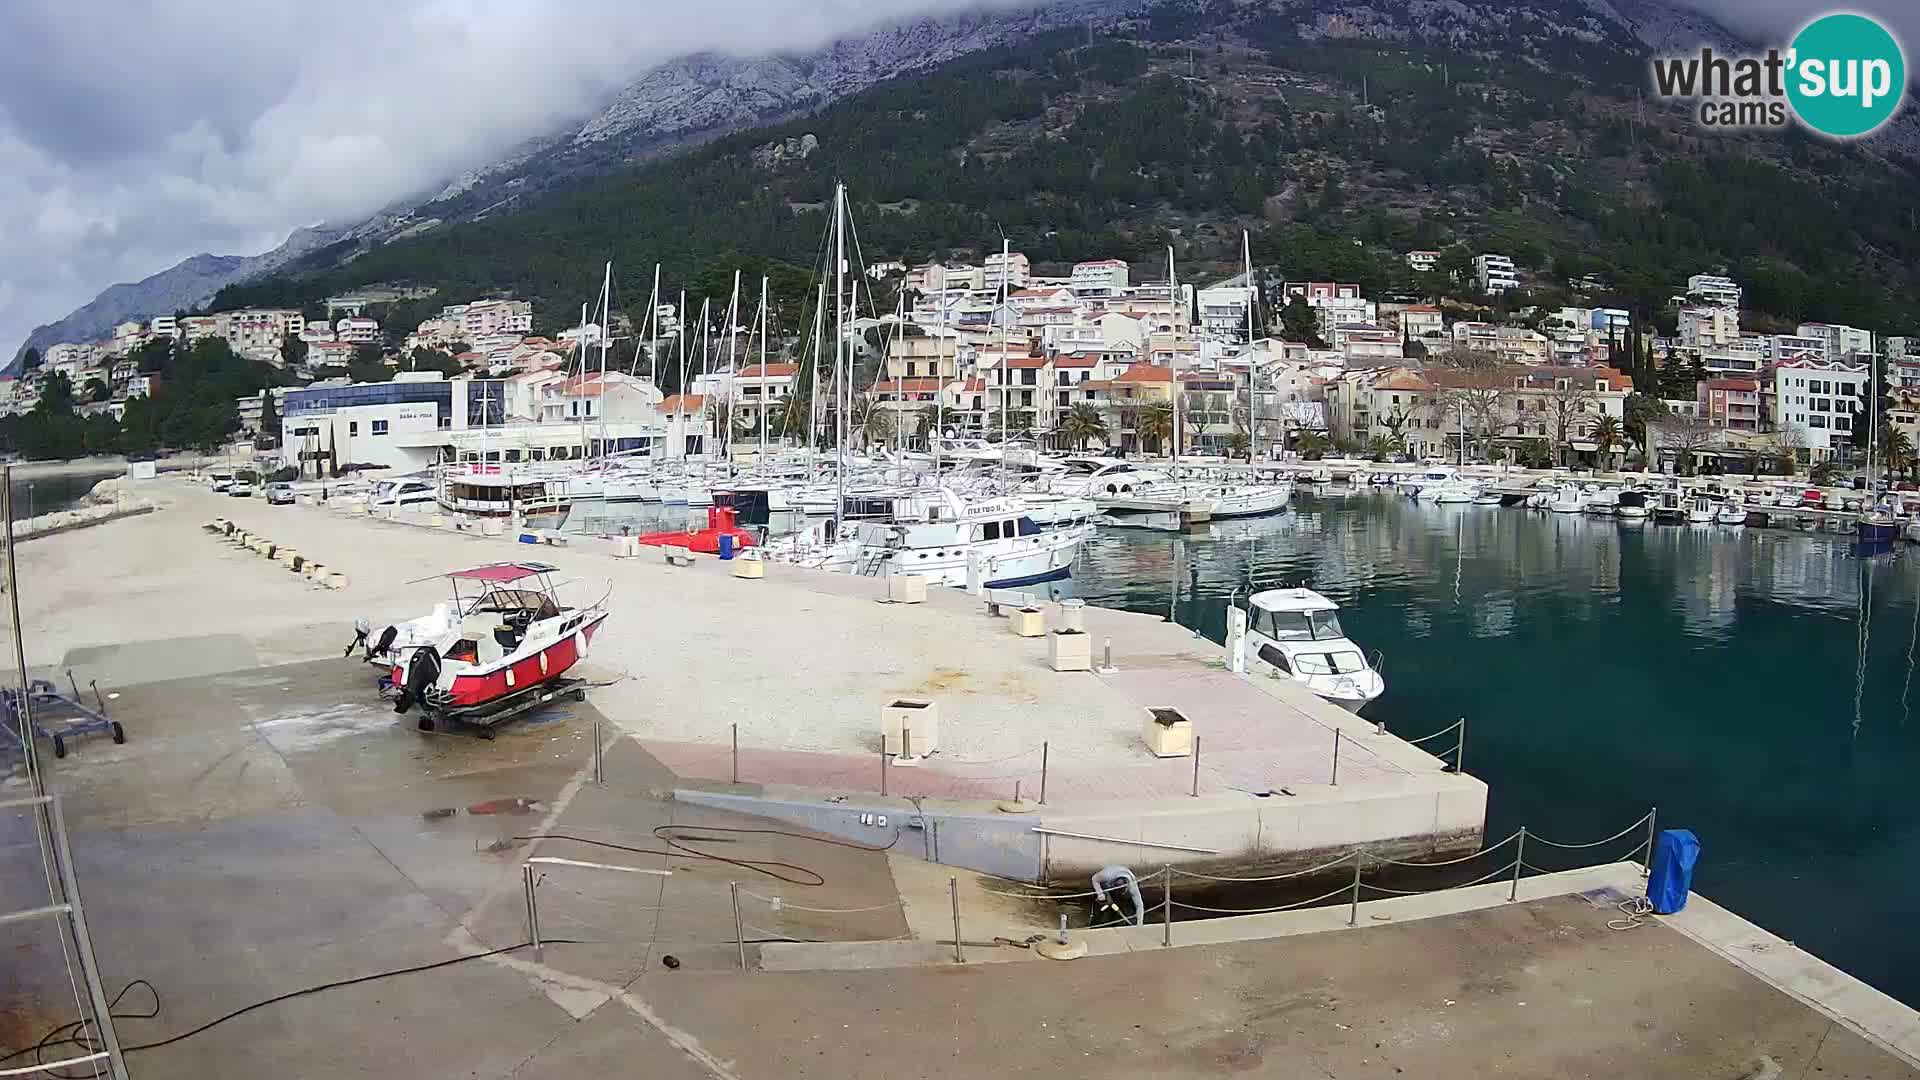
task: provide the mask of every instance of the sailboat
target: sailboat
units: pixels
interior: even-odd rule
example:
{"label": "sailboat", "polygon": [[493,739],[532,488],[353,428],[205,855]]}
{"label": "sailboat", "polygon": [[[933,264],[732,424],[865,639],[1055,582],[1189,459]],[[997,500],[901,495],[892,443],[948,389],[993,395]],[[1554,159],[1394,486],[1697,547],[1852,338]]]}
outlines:
{"label": "sailboat", "polygon": [[1874,475],[1874,464],[1877,453],[1877,434],[1879,413],[1878,372],[1878,349],[1872,349],[1869,354],[1870,378],[1868,408],[1870,423],[1868,456],[1866,472],[1866,504],[1855,525],[1858,542],[1863,545],[1883,546],[1890,544],[1900,536],[1900,524],[1894,514],[1879,502]]}

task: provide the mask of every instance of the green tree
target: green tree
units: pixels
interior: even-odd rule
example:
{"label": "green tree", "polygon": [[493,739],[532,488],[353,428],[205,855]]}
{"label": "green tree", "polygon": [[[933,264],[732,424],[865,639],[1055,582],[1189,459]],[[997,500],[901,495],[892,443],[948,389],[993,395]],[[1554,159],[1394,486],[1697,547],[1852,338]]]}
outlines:
{"label": "green tree", "polygon": [[1400,452],[1401,443],[1395,439],[1384,435],[1376,435],[1368,443],[1367,452],[1370,459],[1375,462],[1385,462],[1393,455]]}
{"label": "green tree", "polygon": [[1295,448],[1302,458],[1308,460],[1320,460],[1331,447],[1331,441],[1322,433],[1310,430],[1301,432],[1295,441]]}
{"label": "green tree", "polygon": [[87,403],[97,403],[107,401],[111,396],[111,390],[105,382],[97,378],[89,378],[82,388],[82,396]]}
{"label": "green tree", "polygon": [[1614,466],[1614,454],[1611,448],[1620,442],[1623,433],[1621,421],[1608,412],[1600,416],[1593,429],[1592,436],[1600,448],[1601,460],[1610,471]]}
{"label": "green tree", "polygon": [[1139,410],[1136,421],[1138,436],[1143,443],[1151,448],[1153,453],[1162,453],[1171,440],[1174,427],[1174,413],[1170,403],[1153,403]]}
{"label": "green tree", "polygon": [[1084,450],[1089,442],[1097,439],[1104,441],[1108,434],[1107,423],[1102,413],[1091,404],[1082,402],[1074,405],[1062,419],[1060,426],[1060,436],[1066,443],[1079,450]]}
{"label": "green tree", "polygon": [[1317,348],[1324,347],[1324,341],[1320,338],[1318,313],[1307,303],[1304,297],[1295,296],[1280,310],[1280,316],[1283,336],[1288,340],[1305,342]]}

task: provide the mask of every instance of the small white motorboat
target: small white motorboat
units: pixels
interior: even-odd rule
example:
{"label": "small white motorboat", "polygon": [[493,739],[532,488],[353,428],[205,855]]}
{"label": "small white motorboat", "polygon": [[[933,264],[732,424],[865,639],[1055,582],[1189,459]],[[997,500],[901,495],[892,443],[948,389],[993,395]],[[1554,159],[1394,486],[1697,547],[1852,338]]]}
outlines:
{"label": "small white motorboat", "polygon": [[1248,670],[1265,669],[1275,677],[1292,679],[1318,696],[1356,714],[1385,691],[1377,657],[1371,664],[1357,645],[1345,636],[1337,614],[1338,605],[1323,595],[1303,587],[1263,591],[1250,597],[1248,632],[1241,645],[1243,659]]}
{"label": "small white motorboat", "polygon": [[1715,500],[1705,495],[1695,495],[1689,502],[1686,517],[1687,524],[1710,524],[1714,522],[1718,511],[1718,506]]}
{"label": "small white motorboat", "polygon": [[1736,526],[1745,526],[1747,518],[1747,511],[1744,505],[1729,501],[1722,504],[1715,514],[1714,519],[1717,524]]}

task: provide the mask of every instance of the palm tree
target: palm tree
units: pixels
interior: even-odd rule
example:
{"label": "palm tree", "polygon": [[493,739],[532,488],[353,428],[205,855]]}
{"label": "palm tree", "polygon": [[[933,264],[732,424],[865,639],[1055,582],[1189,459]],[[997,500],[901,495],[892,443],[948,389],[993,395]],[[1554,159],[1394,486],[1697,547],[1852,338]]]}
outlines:
{"label": "palm tree", "polygon": [[1155,453],[1160,452],[1172,436],[1174,423],[1173,409],[1170,403],[1154,403],[1140,410],[1137,423],[1138,435],[1142,442],[1151,444]]}
{"label": "palm tree", "polygon": [[1602,414],[1594,427],[1592,433],[1593,440],[1599,446],[1603,461],[1607,462],[1610,470],[1613,463],[1612,446],[1621,440],[1623,431],[1620,419],[1610,414]]}
{"label": "palm tree", "polygon": [[1229,456],[1234,457],[1244,456],[1249,452],[1251,445],[1251,438],[1249,433],[1243,429],[1237,428],[1227,435],[1225,442]]}
{"label": "palm tree", "polygon": [[895,433],[895,419],[892,409],[870,407],[862,421],[861,428],[869,445],[884,444],[890,440]]}
{"label": "palm tree", "polygon": [[1890,473],[1911,473],[1916,463],[1915,447],[1907,433],[1897,428],[1890,427],[1879,447],[1884,465]]}
{"label": "palm tree", "polygon": [[[781,399],[773,414],[774,427],[770,430],[783,438],[804,431],[808,421],[808,402],[798,394],[789,394]],[[804,446],[806,439],[800,440]]]}
{"label": "palm tree", "polygon": [[1367,448],[1368,457],[1375,462],[1384,462],[1399,450],[1399,444],[1393,439],[1383,435],[1376,435],[1369,442]]}
{"label": "palm tree", "polygon": [[1084,450],[1088,442],[1096,438],[1103,440],[1108,436],[1107,424],[1101,412],[1092,405],[1084,402],[1073,406],[1060,423],[1059,435],[1076,449]]}
{"label": "palm tree", "polygon": [[1319,460],[1331,445],[1326,436],[1316,431],[1304,431],[1297,437],[1295,444],[1295,448],[1302,458],[1309,460]]}

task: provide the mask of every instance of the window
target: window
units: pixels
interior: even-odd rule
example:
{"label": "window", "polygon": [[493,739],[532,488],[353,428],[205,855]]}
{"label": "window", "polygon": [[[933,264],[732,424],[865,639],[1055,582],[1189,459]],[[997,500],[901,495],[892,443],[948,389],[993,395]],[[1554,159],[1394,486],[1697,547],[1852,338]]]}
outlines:
{"label": "window", "polygon": [[386,435],[389,431],[389,421],[376,419],[371,421],[370,430],[370,434],[375,436]]}
{"label": "window", "polygon": [[1000,523],[996,521],[994,522],[987,522],[980,526],[981,533],[980,540],[996,540],[1000,538]]}
{"label": "window", "polygon": [[1293,611],[1271,611],[1255,608],[1255,630],[1277,641],[1328,640],[1344,636],[1335,610],[1326,609],[1307,612]]}
{"label": "window", "polygon": [[1817,415],[1807,418],[1807,424],[1810,428],[1823,429],[1828,428],[1828,422],[1826,416]]}
{"label": "window", "polygon": [[1850,418],[1844,415],[1833,417],[1832,429],[1839,431],[1850,431]]}

